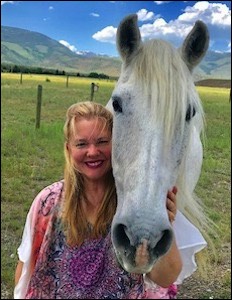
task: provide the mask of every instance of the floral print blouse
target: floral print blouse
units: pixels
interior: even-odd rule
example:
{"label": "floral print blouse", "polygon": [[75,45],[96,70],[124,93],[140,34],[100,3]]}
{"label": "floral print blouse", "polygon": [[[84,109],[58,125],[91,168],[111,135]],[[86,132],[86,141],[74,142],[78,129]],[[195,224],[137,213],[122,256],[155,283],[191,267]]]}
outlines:
{"label": "floral print blouse", "polygon": [[151,284],[146,280],[144,275],[129,273],[118,264],[111,241],[110,228],[106,236],[96,239],[88,239],[80,246],[71,247],[67,244],[59,216],[60,205],[62,200],[63,180],[52,184],[41,191],[37,196],[33,202],[27,217],[21,244],[18,250],[19,258],[24,264],[20,279],[14,290],[14,299],[145,299],[172,299],[176,298],[177,290],[177,286],[173,285],[168,288],[162,288],[153,283]]}

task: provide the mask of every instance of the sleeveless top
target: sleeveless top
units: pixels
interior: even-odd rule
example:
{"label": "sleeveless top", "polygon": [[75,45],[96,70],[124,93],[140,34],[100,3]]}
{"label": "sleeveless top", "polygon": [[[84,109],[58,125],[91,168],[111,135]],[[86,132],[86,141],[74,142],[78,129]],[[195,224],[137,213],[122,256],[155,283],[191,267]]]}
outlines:
{"label": "sleeveless top", "polygon": [[151,299],[172,299],[176,298],[177,288],[175,283],[168,288],[163,288],[150,281],[145,275],[129,273],[122,268],[117,261],[113,248],[111,240],[110,227],[106,236],[95,239],[86,239],[81,246],[72,247],[67,244],[59,215],[60,204],[62,200],[63,179],[43,189],[34,200],[29,211],[24,229],[22,241],[18,251],[19,259],[24,263],[20,279],[14,290],[14,299],[142,299],[146,298]]}

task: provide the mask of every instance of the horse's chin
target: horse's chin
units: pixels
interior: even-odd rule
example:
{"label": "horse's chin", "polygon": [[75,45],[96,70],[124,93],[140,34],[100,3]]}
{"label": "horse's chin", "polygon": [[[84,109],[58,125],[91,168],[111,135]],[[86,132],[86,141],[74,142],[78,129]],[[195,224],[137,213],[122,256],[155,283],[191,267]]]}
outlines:
{"label": "horse's chin", "polygon": [[125,255],[125,251],[122,255],[119,251],[115,251],[115,252],[117,259],[118,262],[122,268],[126,271],[130,273],[144,274],[149,273],[152,269],[154,265],[158,258],[149,259],[149,261],[148,262],[138,266],[136,263],[136,253],[135,249],[133,252],[132,249],[130,255]]}
{"label": "horse's chin", "polygon": [[123,266],[123,267],[126,271],[130,273],[145,274],[149,273],[152,269],[153,267],[153,263],[152,265],[148,264],[146,266],[140,267],[128,265],[126,262]]}

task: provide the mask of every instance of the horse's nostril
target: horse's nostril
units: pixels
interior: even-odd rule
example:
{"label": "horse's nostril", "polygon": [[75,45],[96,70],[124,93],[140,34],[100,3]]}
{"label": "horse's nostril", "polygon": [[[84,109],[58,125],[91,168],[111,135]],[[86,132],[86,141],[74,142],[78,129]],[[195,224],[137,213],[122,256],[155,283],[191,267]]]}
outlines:
{"label": "horse's nostril", "polygon": [[135,248],[140,244],[142,240],[146,240],[150,242],[148,246],[153,255],[157,257],[167,252],[171,244],[172,240],[173,233],[170,229],[162,230],[158,236],[149,235],[147,232],[143,234],[136,233],[133,235],[129,232],[125,224],[120,223],[120,224],[115,225],[112,236],[113,242],[115,247],[122,253],[131,248],[137,249]]}
{"label": "horse's nostril", "polygon": [[160,256],[166,253],[168,250],[170,248],[173,236],[173,234],[171,230],[167,229],[168,230],[164,230],[162,236],[156,244],[154,248],[153,249],[155,255],[159,257]]}
{"label": "horse's nostril", "polygon": [[113,231],[113,241],[116,248],[121,249],[122,247],[125,248],[129,247],[131,243],[130,238],[129,240],[128,231],[126,234],[126,226],[122,224],[117,224],[119,225],[116,225]]}

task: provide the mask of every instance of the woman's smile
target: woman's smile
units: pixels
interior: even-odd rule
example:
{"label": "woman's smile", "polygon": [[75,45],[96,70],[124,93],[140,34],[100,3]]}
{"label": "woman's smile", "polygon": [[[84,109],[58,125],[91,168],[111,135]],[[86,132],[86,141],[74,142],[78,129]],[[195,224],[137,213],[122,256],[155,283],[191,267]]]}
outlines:
{"label": "woman's smile", "polygon": [[104,160],[98,160],[94,161],[89,161],[84,163],[90,168],[94,168],[92,169],[98,168],[102,166],[104,162]]}

